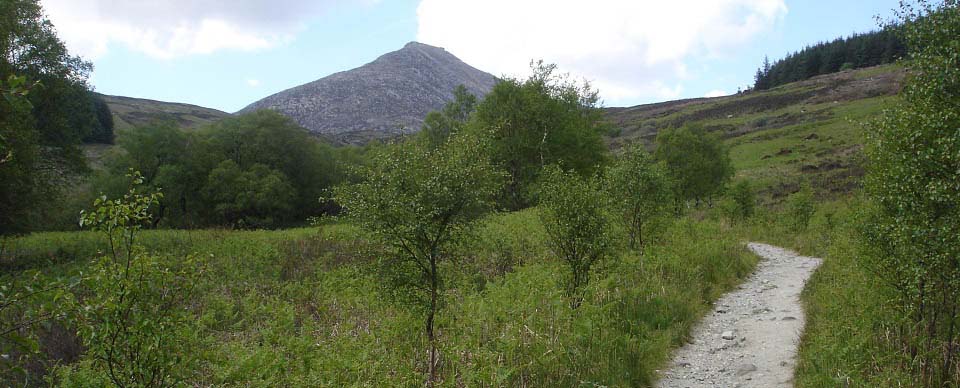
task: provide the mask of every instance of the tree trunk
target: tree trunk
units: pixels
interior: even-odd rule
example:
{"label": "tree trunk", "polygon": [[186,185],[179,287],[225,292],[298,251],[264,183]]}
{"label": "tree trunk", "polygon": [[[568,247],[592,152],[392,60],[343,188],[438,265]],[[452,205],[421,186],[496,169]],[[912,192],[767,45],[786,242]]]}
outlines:
{"label": "tree trunk", "polygon": [[438,294],[439,282],[437,269],[436,256],[432,254],[429,259],[430,263],[430,274],[428,274],[430,278],[430,306],[427,317],[425,329],[429,343],[428,378],[427,385],[433,387],[436,376],[436,366],[437,354],[434,327],[434,319],[438,303]]}
{"label": "tree trunk", "polygon": [[637,233],[637,244],[639,248],[643,248],[644,244],[643,239],[643,235],[642,231],[643,223],[642,221],[638,221],[636,229]]}
{"label": "tree trunk", "polygon": [[942,382],[945,383],[949,381],[952,370],[955,364],[954,359],[956,352],[956,342],[954,339],[956,322],[957,320],[957,304],[955,300],[952,303],[951,312],[949,316],[950,322],[947,336],[948,346],[947,354],[945,358],[942,374]]}

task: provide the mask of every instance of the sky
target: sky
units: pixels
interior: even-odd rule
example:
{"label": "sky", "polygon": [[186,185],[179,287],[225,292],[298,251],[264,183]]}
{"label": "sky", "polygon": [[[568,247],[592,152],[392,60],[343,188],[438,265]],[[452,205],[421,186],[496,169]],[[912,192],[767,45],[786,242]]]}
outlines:
{"label": "sky", "polygon": [[773,60],[811,44],[877,28],[876,17],[891,18],[899,0],[604,0],[582,1],[556,0],[40,0],[68,50],[95,64],[90,82],[99,93],[195,104],[232,113],[263,97],[338,72],[358,67],[413,40],[442,47],[472,66],[498,76],[522,78],[528,75],[531,59],[557,64],[560,71],[590,82],[599,90],[604,106],[627,106],[685,98],[726,95],[751,86],[754,73],[766,54]]}

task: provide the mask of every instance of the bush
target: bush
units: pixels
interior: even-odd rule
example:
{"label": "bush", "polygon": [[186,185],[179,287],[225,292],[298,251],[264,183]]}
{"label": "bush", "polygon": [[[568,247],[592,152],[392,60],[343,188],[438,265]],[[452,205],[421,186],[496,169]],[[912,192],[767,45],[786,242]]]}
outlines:
{"label": "bush", "polygon": [[[174,385],[187,376],[190,371],[191,352],[186,340],[189,320],[184,308],[190,296],[190,288],[202,271],[189,258],[175,270],[162,265],[155,256],[145,253],[135,239],[140,228],[151,220],[149,208],[156,205],[162,196],[158,193],[140,193],[139,186],[144,183],[142,176],[136,172],[131,175],[132,183],[130,190],[122,199],[109,200],[105,197],[96,199],[93,212],[81,214],[81,225],[102,232],[108,239],[110,251],[93,265],[90,276],[84,279],[90,293],[81,297],[78,322],[78,333],[86,350],[84,357],[89,362],[80,364],[106,375],[115,386],[160,387]],[[68,370],[62,378],[70,379]]]}
{"label": "bush", "polygon": [[727,211],[730,218],[734,220],[746,220],[753,216],[755,212],[757,199],[755,191],[748,181],[744,180],[739,182],[728,192],[729,204]]}
{"label": "bush", "polygon": [[610,218],[607,212],[606,198],[600,187],[600,180],[583,178],[572,172],[565,172],[555,165],[544,170],[540,193],[541,219],[547,234],[550,248],[568,267],[565,283],[566,296],[571,299],[570,304],[571,308],[577,308],[582,301],[582,289],[589,281],[591,267],[609,255],[613,244],[610,227]]}
{"label": "bush", "polygon": [[374,155],[368,166],[358,170],[359,182],[338,187],[335,191],[335,197],[350,217],[376,236],[389,250],[382,275],[405,300],[412,301],[415,309],[425,311],[425,331],[430,347],[428,363],[429,383],[434,381],[436,370],[436,341],[434,319],[441,305],[444,281],[442,262],[452,259],[453,249],[460,240],[470,234],[473,223],[491,208],[494,195],[500,189],[502,175],[494,170],[487,157],[486,138],[467,134],[452,136],[441,148],[432,149],[423,142],[407,142],[389,146]]}
{"label": "bush", "polygon": [[813,215],[816,210],[812,191],[808,185],[804,185],[801,190],[791,195],[786,201],[787,215],[791,223],[792,228],[796,231],[804,231],[806,230]]}
{"label": "bush", "polygon": [[629,243],[631,248],[643,247],[644,241],[644,230],[649,227],[652,220],[661,215],[670,204],[670,189],[665,170],[662,165],[656,163],[643,149],[641,145],[636,144],[624,152],[607,172],[607,194],[614,204],[627,227],[629,235]]}
{"label": "bush", "polygon": [[865,186],[872,202],[862,230],[865,263],[897,290],[897,304],[906,318],[895,338],[914,360],[919,382],[933,386],[951,386],[960,383],[960,251],[960,136],[960,124],[960,56],[957,36],[960,31],[960,7],[956,1],[946,1],[935,5],[921,0],[917,9],[903,4],[901,13],[903,28],[910,49],[909,78],[902,92],[899,104],[870,126],[866,150],[870,163]]}

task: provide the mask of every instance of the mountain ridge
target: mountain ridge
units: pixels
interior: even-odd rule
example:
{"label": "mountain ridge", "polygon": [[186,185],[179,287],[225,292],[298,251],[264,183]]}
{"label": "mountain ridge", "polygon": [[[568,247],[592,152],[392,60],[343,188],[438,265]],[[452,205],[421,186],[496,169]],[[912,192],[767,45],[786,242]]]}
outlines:
{"label": "mountain ridge", "polygon": [[230,116],[230,114],[219,110],[191,104],[122,96],[98,94],[107,104],[112,114],[116,130],[125,130],[154,123],[158,121],[172,121],[184,128],[192,128],[211,123]]}

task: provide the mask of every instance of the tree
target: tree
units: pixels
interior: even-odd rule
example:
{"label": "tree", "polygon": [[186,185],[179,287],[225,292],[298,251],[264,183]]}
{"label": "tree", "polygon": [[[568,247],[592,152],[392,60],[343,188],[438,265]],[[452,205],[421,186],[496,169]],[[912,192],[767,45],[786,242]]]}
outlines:
{"label": "tree", "polygon": [[[0,157],[8,160],[0,165],[0,234],[26,231],[38,227],[46,213],[57,205],[58,189],[57,184],[61,179],[61,172],[76,173],[85,171],[86,164],[78,147],[80,141],[91,129],[94,123],[93,106],[90,102],[86,80],[92,66],[77,57],[70,56],[63,43],[59,40],[51,23],[45,17],[38,0],[5,0],[0,3],[0,80],[7,81],[7,85],[0,85],[6,97],[0,103],[0,142],[6,150]],[[30,93],[11,93],[10,89],[18,89],[10,82],[16,82],[28,89]],[[56,169],[40,168],[40,160],[56,165]]]}
{"label": "tree", "polygon": [[52,147],[65,157],[72,158],[77,163],[83,163],[77,145],[94,127],[95,117],[86,81],[92,69],[92,65],[78,57],[70,55],[62,41],[57,36],[53,25],[44,15],[38,0],[8,0],[0,4],[0,77],[6,78],[11,74],[19,74],[42,83],[43,87],[30,94],[36,129],[39,133],[39,140],[44,146]]}
{"label": "tree", "polygon": [[806,230],[812,217],[816,210],[813,194],[812,190],[808,184],[803,184],[800,190],[789,197],[786,202],[786,208],[790,223],[794,230],[799,232]]}
{"label": "tree", "polygon": [[375,151],[367,165],[360,166],[357,171],[358,182],[339,186],[334,191],[335,200],[342,205],[347,215],[376,236],[391,249],[392,256],[385,263],[391,268],[386,272],[390,284],[400,293],[410,297],[414,305],[426,310],[424,332],[430,345],[429,372],[429,384],[433,382],[435,375],[436,352],[434,319],[441,305],[443,285],[444,262],[450,259],[451,247],[468,234],[475,221],[493,205],[493,198],[500,188],[503,176],[494,169],[487,156],[488,140],[475,134],[459,134],[438,148],[432,149],[420,142],[406,142],[390,145]]}
{"label": "tree", "polygon": [[544,166],[558,163],[585,176],[591,175],[604,163],[607,151],[600,135],[608,128],[602,120],[602,113],[598,108],[598,94],[588,83],[577,85],[565,77],[556,75],[556,65],[546,65],[542,61],[531,64],[533,74],[525,80],[505,79],[498,82],[477,108],[473,126],[483,131],[493,131],[492,157],[495,164],[507,172],[510,179],[500,200],[501,205],[513,211],[529,206],[534,199],[534,187]]}
{"label": "tree", "polygon": [[95,117],[94,126],[89,134],[82,139],[86,143],[90,143],[113,144],[114,140],[114,124],[112,114],[108,105],[101,96],[91,93],[90,97]]}
{"label": "tree", "polygon": [[913,365],[920,365],[920,384],[931,386],[953,386],[960,382],[957,366],[960,338],[960,258],[960,143],[960,55],[960,42],[957,37],[960,26],[960,7],[956,0],[947,0],[937,5],[921,0],[915,8],[901,2],[900,20],[910,52],[906,64],[910,75],[902,91],[899,102],[868,128],[866,151],[870,162],[865,186],[872,204],[863,226],[865,258],[876,274],[898,291],[898,306],[908,319],[899,332],[903,348],[909,349]]}
{"label": "tree", "polygon": [[610,217],[607,210],[606,198],[601,188],[601,181],[598,177],[584,178],[573,172],[564,172],[559,166],[549,166],[544,170],[540,192],[540,217],[549,238],[548,244],[552,251],[563,260],[569,270],[565,283],[565,293],[571,300],[571,309],[579,307],[583,299],[582,290],[589,283],[590,271],[594,264],[607,257],[611,249],[612,241],[610,234]]}
{"label": "tree", "polygon": [[117,142],[119,151],[108,155],[105,161],[106,172],[94,181],[94,187],[110,196],[120,196],[127,190],[128,180],[126,176],[130,170],[142,172],[143,185],[152,189],[164,188],[166,192],[165,198],[159,199],[154,210],[152,225],[157,226],[162,220],[171,216],[170,212],[177,210],[176,206],[191,187],[199,188],[195,179],[189,179],[179,167],[185,164],[194,152],[190,145],[190,136],[178,128],[174,122],[155,122],[155,123],[132,129],[123,132]]}
{"label": "tree", "polygon": [[880,30],[836,39],[831,42],[822,42],[788,55],[771,66],[765,57],[764,65],[756,72],[754,90],[766,90],[786,83],[804,80],[817,75],[833,73],[839,70],[855,69],[894,62],[905,55],[906,49],[900,36],[896,31],[900,26],[892,25]]}
{"label": "tree", "polygon": [[673,188],[676,210],[681,211],[683,201],[695,200],[698,205],[705,200],[710,200],[722,191],[727,182],[732,178],[734,172],[728,148],[724,146],[718,137],[707,133],[699,126],[686,126],[662,131],[657,138],[656,158],[665,163]]}
{"label": "tree", "polygon": [[644,229],[654,217],[660,215],[670,202],[670,186],[664,167],[656,162],[639,144],[634,144],[626,149],[614,163],[607,173],[607,183],[608,196],[614,203],[628,228],[631,248],[642,247],[644,243],[643,234]]}
{"label": "tree", "polygon": [[27,229],[29,224],[28,217],[31,205],[35,205],[37,199],[47,188],[36,174],[39,148],[36,131],[32,128],[34,121],[30,113],[31,105],[26,96],[32,88],[27,82],[26,77],[10,75],[5,83],[0,78],[0,91],[4,95],[0,101],[0,235]]}
{"label": "tree", "polygon": [[145,184],[151,187],[163,187],[166,194],[154,211],[153,225],[188,227],[212,225],[268,228],[292,224],[335,210],[330,204],[317,201],[344,174],[337,169],[333,148],[320,142],[288,118],[271,111],[261,111],[223,120],[208,127],[189,132],[182,131],[172,122],[158,122],[121,133],[117,141],[119,150],[106,159],[107,172],[96,179],[96,187],[110,194],[119,195],[124,191],[124,172],[131,168],[143,172]]}
{"label": "tree", "polygon": [[432,148],[438,147],[442,144],[452,135],[462,130],[475,109],[477,102],[477,98],[468,91],[464,85],[458,85],[454,91],[454,101],[446,104],[442,110],[431,112],[426,116],[421,133]]}
{"label": "tree", "polygon": [[282,173],[296,189],[293,205],[288,213],[275,215],[278,221],[304,220],[309,216],[320,215],[326,211],[326,205],[317,201],[334,184],[335,166],[332,148],[313,137],[309,132],[289,118],[271,110],[261,110],[255,112],[222,120],[201,131],[196,163],[203,166],[209,171],[227,159],[233,160],[241,170],[249,170],[256,164],[261,164]]}
{"label": "tree", "polygon": [[262,164],[255,164],[246,170],[241,170],[237,164],[231,160],[225,160],[216,168],[210,172],[204,193],[210,203],[215,204],[214,210],[220,223],[237,227],[250,228],[267,227],[277,224],[273,217],[285,215],[292,211],[297,192],[285,175]]}

